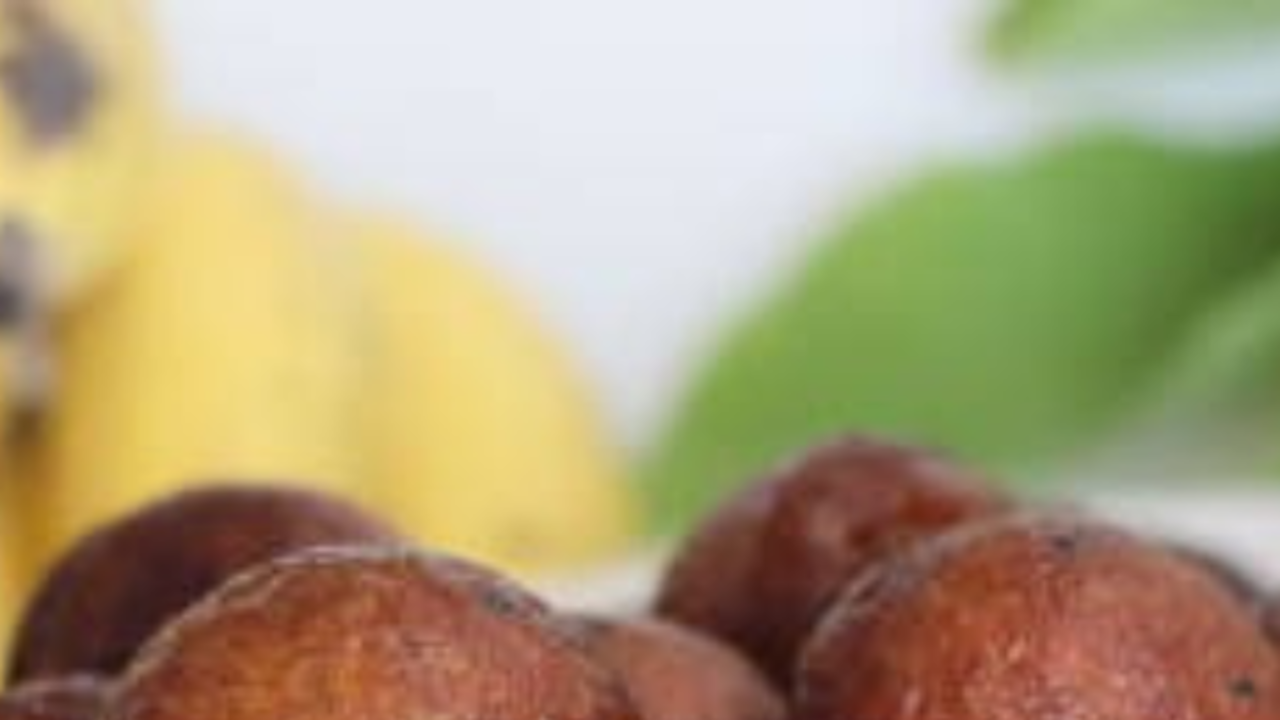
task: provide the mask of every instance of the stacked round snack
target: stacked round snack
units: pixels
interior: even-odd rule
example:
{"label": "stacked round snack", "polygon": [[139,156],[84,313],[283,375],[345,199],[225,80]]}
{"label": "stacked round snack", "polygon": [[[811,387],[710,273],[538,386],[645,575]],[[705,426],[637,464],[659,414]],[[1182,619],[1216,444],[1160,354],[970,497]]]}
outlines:
{"label": "stacked round snack", "polygon": [[729,501],[696,532],[670,568],[658,601],[658,613],[693,626],[701,627],[742,647],[779,682],[787,683],[796,652],[820,616],[848,579],[897,549],[961,523],[1000,512],[1006,505],[977,475],[926,453],[855,437],[820,447]]}
{"label": "stacked round snack", "polygon": [[989,488],[973,473],[922,449],[849,438],[818,448],[723,505],[678,553],[663,582],[654,618],[560,613],[510,581],[474,564],[423,551],[360,509],[305,491],[231,484],[184,494],[126,516],[84,538],[61,559],[30,606],[12,654],[9,692],[0,699],[0,720],[378,720],[391,717],[446,717],[461,720],[1038,720],[1069,717],[1075,720],[1274,720],[1280,717],[1280,652],[1275,644],[1276,607],[1255,584],[1221,561],[1198,551],[1150,540],[1074,513],[1020,508]]}
{"label": "stacked round snack", "polygon": [[349,720],[422,717],[529,720],[782,720],[783,701],[744,657],[713,639],[661,622],[561,615],[514,583],[471,563],[415,549],[401,536],[358,508],[314,493],[276,487],[216,484],[148,507],[87,535],[61,558],[28,609],[11,656],[9,692],[0,701],[0,720],[257,720]]}
{"label": "stacked round snack", "polygon": [[1074,513],[1020,508],[981,486],[972,472],[922,450],[851,438],[819,448],[729,501],[692,536],[668,571],[657,605],[658,613],[706,630],[739,647],[778,680],[789,698],[789,717],[798,720],[991,720],[1196,718],[1200,720],[1249,720],[1280,717],[1280,654],[1268,638],[1261,591],[1238,571],[1202,553],[1147,540]]}

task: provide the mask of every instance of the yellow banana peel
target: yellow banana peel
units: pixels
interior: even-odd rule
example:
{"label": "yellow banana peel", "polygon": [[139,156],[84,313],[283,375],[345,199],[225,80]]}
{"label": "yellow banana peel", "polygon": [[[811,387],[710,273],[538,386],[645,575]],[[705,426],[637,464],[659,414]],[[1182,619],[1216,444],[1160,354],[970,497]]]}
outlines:
{"label": "yellow banana peel", "polygon": [[0,0],[0,232],[10,242],[29,243],[38,279],[25,282],[38,284],[50,303],[58,306],[90,284],[121,256],[124,223],[136,215],[140,189],[144,185],[159,127],[156,72],[148,26],[137,3],[127,0]]}
{"label": "yellow banana peel", "polygon": [[254,147],[229,139],[208,136],[185,139],[166,152],[160,177],[136,232],[132,255],[96,292],[66,318],[56,340],[61,363],[55,403],[41,428],[38,481],[43,525],[38,532],[45,553],[62,546],[97,523],[194,482],[228,478],[299,482],[347,495],[357,475],[357,449],[352,441],[360,363],[346,275],[350,263],[312,209],[310,196],[267,155]]}
{"label": "yellow banana peel", "polygon": [[634,523],[631,489],[625,480],[621,453],[607,440],[604,425],[574,369],[522,300],[510,293],[498,279],[451,249],[395,221],[368,219],[352,223],[363,267],[369,372],[364,388],[365,493],[371,506],[381,510],[420,540],[526,574],[570,568],[611,556],[631,539]]}

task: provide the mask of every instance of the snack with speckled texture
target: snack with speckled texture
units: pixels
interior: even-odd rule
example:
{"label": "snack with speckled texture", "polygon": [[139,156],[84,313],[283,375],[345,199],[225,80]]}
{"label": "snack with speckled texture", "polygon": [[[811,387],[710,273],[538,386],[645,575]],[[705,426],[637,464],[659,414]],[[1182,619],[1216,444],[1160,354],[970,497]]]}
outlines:
{"label": "snack with speckled texture", "polygon": [[1280,716],[1280,658],[1265,640],[1252,613],[1205,571],[1162,548],[1117,530],[1071,517],[1020,516],[963,528],[885,563],[850,587],[825,618],[803,651],[797,675],[795,720],[1033,720],[1151,720],[1155,718],[1194,718],[1198,720],[1274,720]]}
{"label": "snack with speckled texture", "polygon": [[582,633],[594,655],[619,674],[637,708],[646,720],[782,720],[785,716],[785,706],[780,696],[758,669],[731,647],[693,630],[655,619],[628,619],[583,618],[579,620]]}
{"label": "snack with speckled texture", "polygon": [[140,645],[167,621],[242,570],[287,553],[321,545],[399,542],[394,532],[353,506],[308,491],[245,486],[211,486],[174,496],[107,525],[81,540],[56,564],[27,610],[13,650],[10,676],[15,680],[88,672],[111,676],[123,670]]}
{"label": "snack with speckled texture", "polygon": [[927,451],[859,438],[849,438],[823,446],[728,501],[701,526],[679,552],[665,578],[657,604],[659,615],[705,630],[741,648],[782,685],[787,684],[796,650],[822,611],[849,579],[887,555],[954,525],[1002,510],[1005,505],[978,475]]}
{"label": "snack with speckled texture", "polygon": [[466,563],[402,550],[347,548],[309,551],[263,566],[237,578],[184,615],[147,645],[122,681],[103,720],[383,720],[390,718],[449,718],[453,720],[639,720],[619,680],[591,657],[579,638],[539,601],[506,581]]}

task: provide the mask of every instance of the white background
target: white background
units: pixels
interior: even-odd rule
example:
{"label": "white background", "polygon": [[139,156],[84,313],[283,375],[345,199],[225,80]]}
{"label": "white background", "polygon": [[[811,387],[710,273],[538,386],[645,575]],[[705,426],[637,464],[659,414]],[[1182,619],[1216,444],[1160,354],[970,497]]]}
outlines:
{"label": "white background", "polygon": [[631,0],[160,0],[161,28],[180,103],[191,116],[249,127],[345,199],[408,211],[507,270],[574,347],[603,396],[610,417],[634,443],[649,434],[716,327],[791,259],[835,210],[925,157],[998,144],[1093,114],[1122,114],[1177,128],[1210,129],[1280,114],[1279,63],[1230,63],[1230,70],[1155,69],[1132,79],[1036,81],[993,71],[981,62],[976,37],[989,5],[981,0]]}

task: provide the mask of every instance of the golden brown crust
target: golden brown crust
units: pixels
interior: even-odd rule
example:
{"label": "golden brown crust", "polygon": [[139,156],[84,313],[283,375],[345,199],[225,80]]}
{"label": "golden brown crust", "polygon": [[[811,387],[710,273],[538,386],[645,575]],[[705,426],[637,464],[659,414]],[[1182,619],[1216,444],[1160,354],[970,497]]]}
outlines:
{"label": "golden brown crust", "polygon": [[123,670],[139,646],[166,621],[241,570],[286,553],[329,543],[396,543],[396,535],[385,526],[346,504],[307,492],[260,487],[220,486],[183,493],[102,528],[75,545],[54,568],[28,609],[13,649],[10,677],[15,681],[84,672],[113,675]]}
{"label": "golden brown crust", "polygon": [[822,612],[848,580],[884,556],[959,523],[1001,510],[1005,504],[975,475],[925,451],[851,437],[821,448],[728,502],[695,533],[678,555],[665,578],[657,604],[658,614],[707,631],[743,649],[780,684],[788,684],[796,650]]}
{"label": "golden brown crust", "polygon": [[618,674],[644,720],[781,720],[785,715],[782,699],[765,677],[748,661],[727,645],[692,630],[656,619],[627,620],[591,618],[581,621],[582,631],[593,654]]}
{"label": "golden brown crust", "polygon": [[0,697],[0,720],[96,720],[104,708],[107,697],[107,685],[100,679],[85,674],[63,678],[33,681],[14,687]]}
{"label": "golden brown crust", "polygon": [[704,521],[686,541],[670,562],[658,594],[655,611],[659,615],[726,640],[750,655],[752,651],[757,609],[752,604],[755,564],[764,526],[774,502],[779,482],[760,482],[734,497]]}
{"label": "golden brown crust", "polygon": [[1274,720],[1280,717],[1280,660],[1263,639],[1250,612],[1203,570],[1154,545],[1145,544],[1124,533],[1076,519],[1021,516],[962,529],[879,567],[850,587],[820,625],[803,653],[797,678],[796,720],[1036,720],[1051,718],[1079,720]]}
{"label": "golden brown crust", "polygon": [[591,659],[578,640],[537,600],[493,575],[460,562],[396,550],[354,549],[307,551],[242,575],[178,620],[147,645],[122,683],[106,720],[384,720],[388,718],[470,720],[638,720],[615,676]]}

